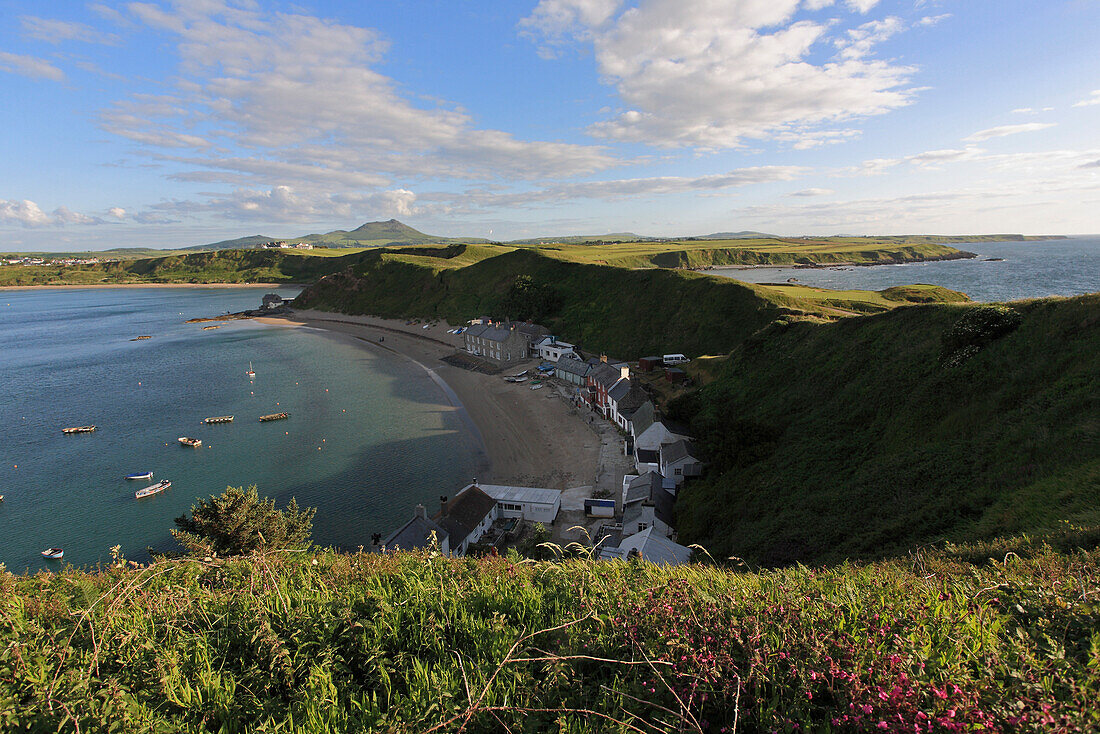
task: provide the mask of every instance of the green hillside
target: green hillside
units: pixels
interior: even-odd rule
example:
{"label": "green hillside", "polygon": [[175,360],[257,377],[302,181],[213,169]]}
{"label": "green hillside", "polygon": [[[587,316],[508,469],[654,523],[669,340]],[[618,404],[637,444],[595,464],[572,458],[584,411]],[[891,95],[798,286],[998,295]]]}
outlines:
{"label": "green hillside", "polygon": [[733,352],[721,377],[673,407],[675,415],[688,420],[713,466],[708,477],[684,490],[676,506],[681,540],[703,544],[718,556],[736,555],[758,564],[780,564],[880,557],[944,539],[959,541],[1049,529],[1064,521],[1100,526],[1100,295],[1012,303],[1009,307],[919,306],[829,324],[775,323]]}
{"label": "green hillside", "polygon": [[1100,724],[1099,638],[1100,553],[1014,553],[977,567],[942,553],[923,553],[896,562],[752,574],[699,565],[663,568],[640,562],[520,562],[518,558],[452,559],[425,554],[272,553],[235,559],[165,560],[140,568],[121,562],[93,574],[73,570],[19,577],[0,570],[0,729],[5,731],[232,732],[604,732],[933,731],[1095,731]]}
{"label": "green hillside", "polygon": [[276,250],[224,250],[131,260],[122,260],[89,265],[61,267],[53,266],[20,266],[0,268],[0,286],[59,285],[96,285],[156,283],[227,283],[284,282],[309,283],[343,266],[340,258],[307,257]]}

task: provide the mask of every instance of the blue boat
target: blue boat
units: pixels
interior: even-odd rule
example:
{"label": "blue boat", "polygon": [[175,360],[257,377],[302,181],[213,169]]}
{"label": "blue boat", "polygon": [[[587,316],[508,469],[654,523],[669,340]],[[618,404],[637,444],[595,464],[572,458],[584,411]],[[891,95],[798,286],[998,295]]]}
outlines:
{"label": "blue boat", "polygon": [[41,554],[44,558],[52,560],[58,560],[62,558],[64,553],[63,549],[54,547],[55,548],[49,548],[41,552]]}
{"label": "blue boat", "polygon": [[151,479],[153,475],[153,471],[151,471],[129,474],[125,476],[125,480],[132,480]]}

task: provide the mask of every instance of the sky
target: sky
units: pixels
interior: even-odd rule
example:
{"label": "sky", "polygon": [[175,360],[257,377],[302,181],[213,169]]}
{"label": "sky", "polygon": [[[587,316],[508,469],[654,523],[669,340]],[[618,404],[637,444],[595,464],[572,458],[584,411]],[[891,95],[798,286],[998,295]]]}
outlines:
{"label": "sky", "polygon": [[286,238],[394,218],[432,234],[497,239],[629,231],[654,237],[748,230],[788,235],[935,233],[1083,234],[1100,232],[1100,0],[321,0],[151,0],[147,2],[0,1],[0,251],[64,251],[125,247],[181,247],[255,234]]}

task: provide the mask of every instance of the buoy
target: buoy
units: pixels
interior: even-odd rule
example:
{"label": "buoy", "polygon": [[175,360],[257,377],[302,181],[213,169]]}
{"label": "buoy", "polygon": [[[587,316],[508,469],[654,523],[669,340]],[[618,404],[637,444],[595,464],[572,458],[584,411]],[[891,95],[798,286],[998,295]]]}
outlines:
{"label": "buoy", "polygon": [[326,387],[325,391],[328,392],[329,391]]}

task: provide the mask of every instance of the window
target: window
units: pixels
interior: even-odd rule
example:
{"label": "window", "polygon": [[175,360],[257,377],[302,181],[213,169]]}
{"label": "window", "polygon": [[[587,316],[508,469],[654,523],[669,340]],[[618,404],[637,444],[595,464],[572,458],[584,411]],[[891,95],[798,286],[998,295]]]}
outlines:
{"label": "window", "polygon": [[508,511],[522,511],[522,505],[518,504],[506,503],[499,503],[501,508],[502,509]]}
{"label": "window", "polygon": [[677,475],[681,475],[683,470],[681,469],[683,468],[677,468],[674,470],[674,474]]}

